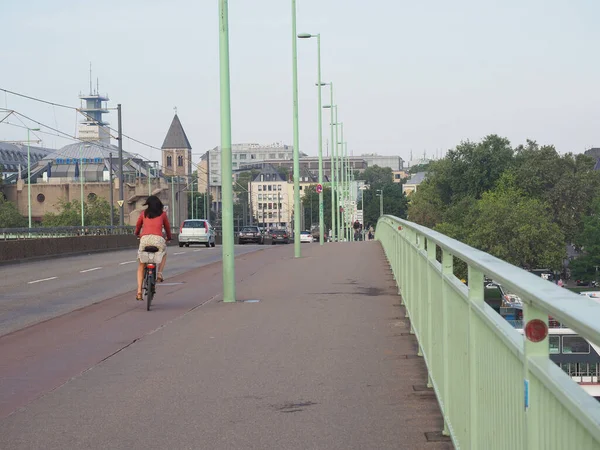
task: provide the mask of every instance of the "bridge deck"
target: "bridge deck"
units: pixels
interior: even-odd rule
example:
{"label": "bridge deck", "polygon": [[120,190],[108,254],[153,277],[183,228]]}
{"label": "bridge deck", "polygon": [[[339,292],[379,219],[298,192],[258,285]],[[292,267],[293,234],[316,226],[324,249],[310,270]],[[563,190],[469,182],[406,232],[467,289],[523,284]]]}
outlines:
{"label": "bridge deck", "polygon": [[[416,340],[410,334],[383,252],[377,242],[346,244],[304,245],[302,259],[291,258],[291,245],[252,253],[237,259],[238,299],[259,299],[254,303],[223,304],[218,297],[220,270],[208,265],[166,281],[184,283],[159,288],[155,311],[144,313],[131,294],[89,307],[88,329],[93,329],[91,317],[107,322],[106,314],[99,319],[103,307],[115,309],[115,302],[132,304],[119,316],[123,327],[130,321],[141,322],[164,313],[191,299],[217,298],[162,324],[94,366],[0,420],[0,449],[78,449],[82,448],[177,449],[451,449],[451,443],[428,441],[425,433],[440,431],[443,424],[433,392],[419,389],[427,382],[423,361],[416,356]],[[63,332],[81,320],[86,308],[2,338],[0,342],[18,348],[19,340],[41,340],[59,322]],[[49,345],[44,357],[55,351],[55,344]],[[98,327],[97,341],[107,328]],[[78,342],[78,334],[69,338]]]}

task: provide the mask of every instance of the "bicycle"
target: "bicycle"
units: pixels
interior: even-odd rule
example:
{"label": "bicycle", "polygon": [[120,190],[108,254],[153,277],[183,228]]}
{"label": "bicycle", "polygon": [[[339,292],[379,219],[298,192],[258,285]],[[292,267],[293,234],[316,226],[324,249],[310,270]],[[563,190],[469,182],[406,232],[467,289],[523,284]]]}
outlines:
{"label": "bicycle", "polygon": [[146,246],[140,256],[140,262],[144,263],[144,270],[143,285],[142,289],[145,291],[147,311],[150,311],[153,298],[156,292],[157,270],[157,266],[162,261],[163,253],[155,246]]}

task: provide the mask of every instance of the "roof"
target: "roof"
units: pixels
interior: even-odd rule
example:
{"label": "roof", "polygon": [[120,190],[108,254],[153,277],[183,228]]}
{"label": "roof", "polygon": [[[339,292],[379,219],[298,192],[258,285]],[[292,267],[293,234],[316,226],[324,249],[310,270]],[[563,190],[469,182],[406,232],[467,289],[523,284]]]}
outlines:
{"label": "roof", "polygon": [[174,117],[170,127],[168,131],[161,149],[190,149],[192,148],[180,121],[177,114]]}
{"label": "roof", "polygon": [[[277,170],[276,168],[269,164],[265,164],[263,168],[260,171],[255,177],[252,181],[271,181],[276,182],[287,181],[282,176]],[[260,179],[262,175],[262,180]]]}
{"label": "roof", "polygon": [[[19,165],[25,168],[27,167],[27,146],[0,142],[0,166],[2,166],[2,171],[7,172],[17,172],[19,169]],[[44,158],[46,155],[55,150],[39,147],[30,146],[30,155],[32,164]]]}
{"label": "roof", "polygon": [[[47,155],[44,159],[45,160],[55,161],[59,159],[85,158],[90,159],[99,158],[108,159],[111,152],[114,159],[117,159],[119,155],[118,147],[110,144],[104,144],[97,141],[90,141],[86,142],[78,142],[67,145]],[[130,158],[134,157],[130,153],[123,151],[124,158]]]}
{"label": "roof", "polygon": [[427,172],[418,172],[414,174],[413,174],[411,178],[405,183],[408,185],[418,185],[422,183],[425,178],[427,174]]}

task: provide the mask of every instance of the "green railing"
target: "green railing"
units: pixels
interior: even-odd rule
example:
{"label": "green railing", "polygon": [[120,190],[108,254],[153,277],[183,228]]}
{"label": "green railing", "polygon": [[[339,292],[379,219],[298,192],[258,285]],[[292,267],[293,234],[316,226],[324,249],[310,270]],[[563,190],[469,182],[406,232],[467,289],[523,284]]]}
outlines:
{"label": "green railing", "polygon": [[[392,216],[383,216],[378,223],[376,237],[382,244],[396,280],[411,328],[419,343],[419,355],[424,358],[428,371],[428,385],[434,389],[444,418],[444,432],[450,436],[456,449],[557,450],[578,449],[600,449],[600,404],[580,387],[550,359],[548,337],[537,343],[527,339],[484,302],[484,275],[500,283],[522,299],[525,324],[538,319],[547,324],[549,316],[569,326],[591,342],[600,343],[600,304],[591,299],[574,294],[530,273],[432,230]],[[455,276],[455,263],[459,259],[467,268],[466,284]]]}

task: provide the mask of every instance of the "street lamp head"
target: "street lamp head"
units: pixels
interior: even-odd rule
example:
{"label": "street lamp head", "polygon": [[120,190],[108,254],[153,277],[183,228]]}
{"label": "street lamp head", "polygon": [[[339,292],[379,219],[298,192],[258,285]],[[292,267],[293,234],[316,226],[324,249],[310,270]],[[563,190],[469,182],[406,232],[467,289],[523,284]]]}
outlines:
{"label": "street lamp head", "polygon": [[41,129],[39,128],[29,128],[29,131],[41,131]]}
{"label": "street lamp head", "polygon": [[329,109],[333,107],[330,105],[324,105],[323,108],[325,109]]}
{"label": "street lamp head", "polygon": [[329,84],[330,83],[326,83],[322,82],[323,83],[318,84],[320,83],[315,83],[315,86],[325,86]]}
{"label": "street lamp head", "polygon": [[300,33],[299,35],[298,33],[298,38],[302,39],[306,39],[311,38],[314,36],[308,33]]}

